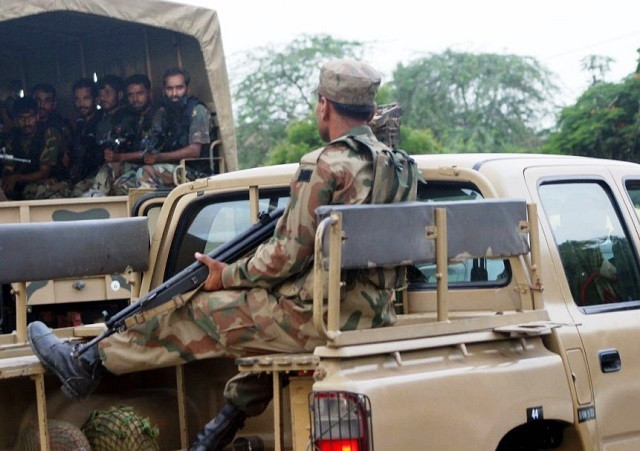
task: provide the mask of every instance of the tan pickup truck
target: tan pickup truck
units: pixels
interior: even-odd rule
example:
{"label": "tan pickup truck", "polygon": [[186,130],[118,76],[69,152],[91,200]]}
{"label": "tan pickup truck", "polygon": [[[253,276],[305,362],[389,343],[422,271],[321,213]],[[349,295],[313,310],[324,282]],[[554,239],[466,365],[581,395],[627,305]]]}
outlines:
{"label": "tan pickup truck", "polygon": [[[420,186],[417,204],[352,208],[331,208],[318,212],[323,220],[316,239],[316,276],[328,278],[328,293],[316,288],[316,324],[328,341],[312,354],[258,356],[237,360],[219,359],[107,379],[98,392],[82,403],[70,403],[59,393],[57,380],[46,373],[21,339],[27,318],[19,319],[16,333],[0,337],[0,449],[12,447],[29,423],[38,424],[43,434],[52,418],[82,425],[92,410],[111,405],[129,404],[160,427],[161,449],[186,448],[197,432],[221,407],[223,383],[239,370],[274,373],[274,407],[260,417],[249,419],[236,440],[237,449],[255,449],[388,450],[411,449],[500,450],[523,449],[638,449],[640,445],[640,354],[636,345],[640,335],[640,219],[640,166],[631,163],[563,156],[486,154],[416,156],[417,163],[427,183]],[[137,264],[148,268],[131,276],[133,297],[143,295],[192,262],[194,251],[210,251],[256,221],[257,213],[285,205],[296,164],[238,171],[184,184],[170,192],[158,217],[147,261]],[[391,264],[398,261],[411,262],[408,288],[397,293],[398,322],[393,327],[347,332],[337,330],[340,265]],[[76,337],[95,335],[100,326],[59,329],[60,336]]]}

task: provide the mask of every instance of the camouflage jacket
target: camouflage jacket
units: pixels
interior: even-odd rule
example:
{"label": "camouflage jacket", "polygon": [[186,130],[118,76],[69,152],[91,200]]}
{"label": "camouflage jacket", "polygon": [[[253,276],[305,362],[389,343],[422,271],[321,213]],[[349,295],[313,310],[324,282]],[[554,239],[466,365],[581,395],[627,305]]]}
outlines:
{"label": "camouflage jacket", "polygon": [[41,166],[45,165],[51,167],[50,177],[56,178],[60,178],[64,172],[62,162],[62,158],[65,151],[65,146],[64,139],[59,129],[54,127],[46,127],[43,123],[38,123],[35,132],[31,135],[26,135],[18,128],[14,129],[12,134],[7,144],[7,152],[17,157],[31,160],[31,163],[19,163],[15,165],[6,164],[5,169],[11,171],[21,174],[28,174],[38,171]]}
{"label": "camouflage jacket", "polygon": [[[258,248],[251,258],[243,259],[226,267],[223,273],[224,288],[249,287],[259,286],[269,289],[276,295],[296,298],[301,309],[310,311],[313,294],[313,270],[314,238],[317,225],[315,210],[319,206],[331,204],[359,204],[371,202],[373,174],[372,152],[356,145],[347,137],[358,137],[371,144],[377,154],[387,148],[375,138],[369,127],[357,127],[325,147],[304,156],[290,186],[290,200],[283,216],[278,222],[273,238]],[[393,289],[402,286],[405,282],[403,276],[400,280],[395,269],[382,269],[351,272],[343,275],[346,285],[343,291],[342,329],[388,325],[396,321],[391,303],[393,299]]]}
{"label": "camouflage jacket", "polygon": [[210,141],[209,131],[210,123],[210,113],[204,104],[194,97],[190,97],[183,109],[178,110],[169,108],[163,105],[157,109],[154,115],[152,123],[152,130],[161,135],[161,152],[169,152],[182,148],[194,143],[203,144],[203,148],[206,148]]}

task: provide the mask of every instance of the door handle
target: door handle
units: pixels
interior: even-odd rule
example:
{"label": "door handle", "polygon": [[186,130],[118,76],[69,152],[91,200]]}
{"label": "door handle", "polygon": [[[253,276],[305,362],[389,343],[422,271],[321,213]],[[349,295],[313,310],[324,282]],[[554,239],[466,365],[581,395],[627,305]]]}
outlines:
{"label": "door handle", "polygon": [[601,370],[604,373],[618,372],[621,368],[621,361],[619,353],[617,349],[608,349],[606,350],[602,350],[598,352]]}

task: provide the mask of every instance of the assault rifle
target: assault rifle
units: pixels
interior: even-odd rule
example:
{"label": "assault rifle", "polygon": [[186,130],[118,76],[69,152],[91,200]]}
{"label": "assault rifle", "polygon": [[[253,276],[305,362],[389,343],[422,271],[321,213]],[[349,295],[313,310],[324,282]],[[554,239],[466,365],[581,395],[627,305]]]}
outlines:
{"label": "assault rifle", "polygon": [[398,102],[378,106],[376,113],[369,125],[377,139],[393,149],[397,149],[400,137],[400,120],[403,113],[402,108]]}
{"label": "assault rifle", "polygon": [[98,147],[100,151],[103,151],[109,149],[113,150],[115,152],[121,152],[129,150],[132,141],[135,135],[126,135],[128,136],[120,135],[112,137],[110,131],[105,138],[98,141]]}
{"label": "assault rifle", "polygon": [[5,147],[1,147],[3,148],[0,148],[0,161],[14,162],[19,163],[27,163],[27,164],[31,163],[31,160],[29,159],[15,157],[14,155],[10,154],[8,154]]}
{"label": "assault rifle", "polygon": [[[209,273],[208,267],[197,261],[169,279],[134,303],[105,320],[107,329],[98,336],[85,344],[78,345],[72,352],[73,357],[77,357],[84,353],[89,347],[95,345],[103,339],[113,334],[128,329],[127,320],[134,316],[158,307],[170,301],[176,296],[186,293],[200,286],[206,279]],[[260,213],[259,221],[234,238],[218,247],[208,255],[212,258],[227,263],[233,262],[273,236],[277,220],[282,216],[284,209],[280,208],[267,213]]]}
{"label": "assault rifle", "polygon": [[140,142],[141,153],[141,157],[148,153],[152,154],[156,154],[160,152],[160,143],[163,137],[156,134],[152,134],[144,137]]}

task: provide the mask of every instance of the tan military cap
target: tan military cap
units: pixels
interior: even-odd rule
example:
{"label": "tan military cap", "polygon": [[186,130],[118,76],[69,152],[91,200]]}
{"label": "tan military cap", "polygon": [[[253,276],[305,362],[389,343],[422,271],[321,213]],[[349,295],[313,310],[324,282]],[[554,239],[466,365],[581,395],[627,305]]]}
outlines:
{"label": "tan military cap", "polygon": [[373,106],[375,103],[375,96],[378,88],[381,82],[381,76],[377,71],[367,64],[358,61],[345,59],[338,59],[327,62],[321,69],[319,82],[317,92],[324,97],[332,101],[346,105],[359,106]]}

